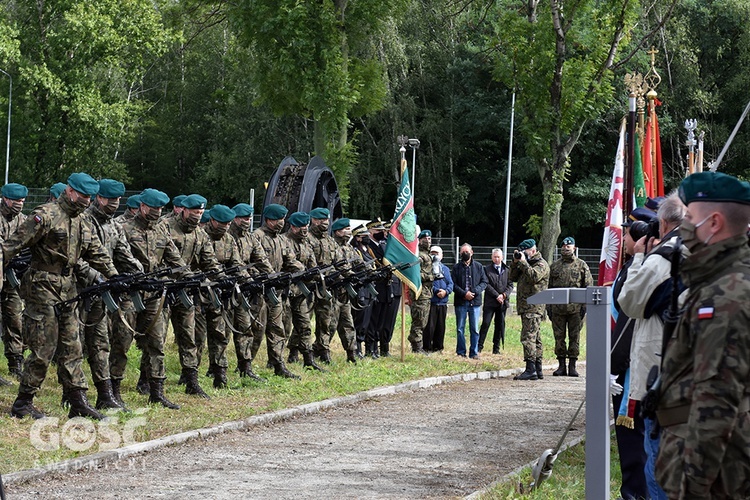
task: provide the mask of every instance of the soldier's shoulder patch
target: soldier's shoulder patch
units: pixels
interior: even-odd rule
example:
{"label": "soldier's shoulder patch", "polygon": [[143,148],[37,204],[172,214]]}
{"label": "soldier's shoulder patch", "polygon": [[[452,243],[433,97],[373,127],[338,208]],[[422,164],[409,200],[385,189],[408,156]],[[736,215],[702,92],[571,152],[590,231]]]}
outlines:
{"label": "soldier's shoulder patch", "polygon": [[38,224],[41,223],[43,219],[42,219],[41,215],[37,214],[35,215],[34,215],[33,219],[37,225]]}
{"label": "soldier's shoulder patch", "polygon": [[712,307],[702,307],[698,309],[698,318],[699,320],[708,319],[712,319],[714,315],[714,308]]}

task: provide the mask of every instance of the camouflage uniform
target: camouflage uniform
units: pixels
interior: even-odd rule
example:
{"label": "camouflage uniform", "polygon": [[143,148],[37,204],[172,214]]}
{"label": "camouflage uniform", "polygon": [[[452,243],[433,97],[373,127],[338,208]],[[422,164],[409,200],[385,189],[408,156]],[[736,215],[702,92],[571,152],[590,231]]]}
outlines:
{"label": "camouflage uniform", "polygon": [[661,393],[657,414],[662,431],[656,466],[656,478],[670,498],[750,498],[750,346],[750,318],[747,313],[750,300],[750,253],[747,236],[741,234],[709,246],[686,258],[681,270],[682,279],[690,289],[683,313],[672,335],[662,364]]}
{"label": "camouflage uniform", "polygon": [[513,260],[510,267],[510,276],[511,281],[517,282],[517,310],[522,319],[521,342],[523,346],[525,360],[541,360],[543,356],[543,348],[540,331],[541,323],[545,308],[543,304],[533,305],[527,303],[528,298],[541,291],[547,289],[550,272],[549,266],[538,251],[537,253],[527,260]]}
{"label": "camouflage uniform", "polygon": [[[579,338],[583,323],[583,304],[554,304],[549,306],[549,313],[555,339],[555,354],[557,358],[566,358],[577,359],[579,355]],[[586,288],[594,285],[589,267],[586,262],[572,255],[561,257],[550,265],[549,288]],[[566,328],[569,338],[569,344],[566,349]]]}
{"label": "camouflage uniform", "polygon": [[[324,357],[330,354],[330,338],[331,340],[330,328],[333,300],[316,297],[314,304],[315,320],[315,341],[313,347],[315,354],[320,357]],[[327,265],[334,262],[338,245],[333,238],[326,231],[322,231],[319,227],[311,226],[309,230],[310,234],[308,239],[315,255],[316,261],[319,265]]]}
{"label": "camouflage uniform", "polygon": [[[191,229],[182,217],[168,217],[162,224],[167,228],[176,247],[180,253],[182,260],[194,271],[216,271],[221,268],[214,253],[214,248],[208,235],[203,228],[197,227]],[[198,349],[195,334],[195,318],[196,310],[195,306],[189,308],[179,302],[170,305],[168,314],[170,318],[179,352],[180,362],[183,370],[197,370],[199,364]]]}
{"label": "camouflage uniform", "polygon": [[[287,331],[288,345],[290,349],[296,349],[303,353],[312,350],[311,311],[311,304],[297,287],[293,286],[287,301],[293,326],[291,333]],[[308,241],[308,237],[300,233],[296,234],[288,232],[282,236],[294,250],[297,258],[307,270],[318,266],[312,247]]]}
{"label": "camouflage uniform", "polygon": [[[255,244],[262,246],[274,271],[280,271],[293,272],[303,270],[303,266],[296,258],[295,252],[286,238],[282,239],[278,234],[270,230],[265,224],[251,234],[251,238]],[[256,331],[254,335],[265,333],[269,363],[275,367],[285,367],[283,356],[283,349],[285,337],[284,328],[282,321],[283,307],[282,303],[275,305],[264,300],[265,325],[264,332]]]}
{"label": "camouflage uniform", "polygon": [[53,356],[57,351],[58,377],[66,391],[87,388],[82,366],[82,351],[79,335],[79,321],[74,304],[61,307],[57,316],[53,307],[56,303],[76,297],[76,288],[72,270],[79,258],[86,260],[97,270],[107,277],[115,276],[117,272],[109,256],[85,219],[79,216],[79,211],[63,193],[57,201],[44,204],[36,208],[18,229],[3,244],[4,261],[8,261],[24,247],[31,247],[32,256],[30,268],[22,279],[21,293],[27,303],[24,313],[24,337],[31,352],[25,360],[19,393],[34,395],[39,389],[46,376],[48,366]]}
{"label": "camouflage uniform", "polygon": [[[132,300],[121,301],[122,316],[116,316],[113,321],[110,358],[110,372],[113,380],[122,380],[126,369],[128,352],[137,331],[137,341],[143,352],[142,377],[163,381],[166,377],[164,361],[164,348],[166,333],[166,327],[162,313],[163,301],[159,292],[150,292],[142,294],[146,310],[136,314]],[[134,257],[142,263],[145,273],[150,273],[165,266],[180,267],[186,265],[174,243],[166,226],[155,221],[147,221],[139,215],[121,225]],[[124,324],[123,317],[128,323]]]}
{"label": "camouflage uniform", "polygon": [[[254,339],[254,331],[265,331],[265,322],[263,314],[263,297],[258,295],[252,298],[249,312],[240,307],[235,308],[228,312],[228,317],[232,322],[234,330],[234,344],[240,370],[253,359],[255,354],[252,350]],[[228,232],[235,240],[239,253],[239,258],[243,264],[250,264],[254,266],[248,271],[252,275],[257,275],[261,273],[272,273],[273,269],[262,246],[257,240],[253,239],[248,231],[240,227],[236,222],[231,222]]]}
{"label": "camouflage uniform", "polygon": [[434,279],[434,275],[432,269],[432,260],[428,250],[420,246],[419,251],[419,259],[421,283],[421,292],[419,297],[415,298],[414,292],[409,290],[411,302],[410,308],[411,312],[411,324],[410,333],[408,339],[412,345],[412,349],[416,351],[422,350],[422,344],[423,342],[422,333],[427,324],[432,294],[432,287]]}
{"label": "camouflage uniform", "polygon": [[[18,371],[23,361],[24,342],[22,336],[23,320],[23,304],[18,288],[11,288],[6,279],[4,279],[0,299],[2,306],[2,338],[4,345],[4,353],[8,361],[9,367],[13,371]],[[14,216],[4,203],[0,203],[0,241],[8,239],[23,223],[27,218],[22,212]]]}
{"label": "camouflage uniform", "polygon": [[[334,297],[332,301],[330,321],[328,333],[328,338],[325,344],[328,351],[330,350],[330,340],[333,336],[335,332],[338,332],[342,345],[347,354],[350,361],[357,361],[354,354],[356,351],[356,334],[351,306],[348,296],[344,290],[338,290],[338,296]],[[334,255],[334,261],[339,261],[343,260],[348,261],[345,267],[349,268],[359,263],[363,263],[362,258],[358,251],[348,243],[349,237],[336,237],[332,237],[337,245],[336,253]]]}
{"label": "camouflage uniform", "polygon": [[126,222],[133,220],[135,217],[135,212],[131,211],[131,210],[126,208],[126,210],[120,215],[114,218],[113,220],[118,223],[122,225]]}
{"label": "camouflage uniform", "polygon": [[[99,296],[92,299],[91,308],[84,321],[84,338],[88,360],[92,375],[95,384],[110,379],[110,368],[109,364],[110,344],[109,319],[106,314],[106,308]],[[115,222],[112,217],[105,214],[92,203],[82,216],[88,220],[105,249],[112,259],[119,272],[130,273],[143,271],[143,266],[132,254],[121,225]],[[93,284],[94,279],[88,278],[86,286]],[[81,270],[90,276],[96,274],[86,272],[86,266]]]}

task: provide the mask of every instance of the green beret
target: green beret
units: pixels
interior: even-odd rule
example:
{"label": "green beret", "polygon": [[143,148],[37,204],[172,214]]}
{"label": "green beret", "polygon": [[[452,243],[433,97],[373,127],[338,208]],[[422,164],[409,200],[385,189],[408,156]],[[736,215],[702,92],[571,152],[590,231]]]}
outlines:
{"label": "green beret", "polygon": [[575,241],[574,238],[569,236],[569,237],[564,238],[562,242],[562,245],[575,245]]}
{"label": "green beret", "polygon": [[271,220],[277,220],[282,219],[286,216],[288,212],[287,208],[281,205],[277,204],[269,204],[264,208],[263,213],[263,218]]}
{"label": "green beret", "polygon": [[350,219],[346,218],[342,218],[338,219],[332,224],[331,229],[334,232],[350,226]]}
{"label": "green beret", "polygon": [[421,239],[425,237],[432,237],[432,234],[430,230],[425,229],[420,232],[418,236],[418,239]]}
{"label": "green beret", "polygon": [[308,225],[310,222],[310,217],[307,213],[303,212],[295,212],[289,216],[288,220],[289,224],[296,227],[300,227]]}
{"label": "green beret", "polygon": [[750,184],[746,181],[742,181],[732,176],[718,172],[713,172],[707,171],[692,174],[683,180],[679,188],[679,196],[683,203],[687,205],[692,202],[699,202],[703,201],[712,202],[730,202],[744,204],[750,204]]}
{"label": "green beret", "polygon": [[316,219],[327,219],[330,217],[330,213],[328,209],[321,207],[320,207],[312,209],[309,214],[311,218]]}
{"label": "green beret", "polygon": [[2,196],[12,200],[17,200],[21,199],[26,198],[28,194],[28,190],[26,186],[16,183],[10,183],[3,186],[1,192]]}
{"label": "green beret", "polygon": [[209,211],[204,211],[202,215],[201,216],[200,223],[203,224],[208,223],[211,218]]}
{"label": "green beret", "polygon": [[245,217],[252,216],[254,212],[254,208],[250,205],[246,203],[240,203],[236,205],[231,209],[236,213],[235,217]]}
{"label": "green beret", "polygon": [[54,198],[58,198],[65,189],[67,185],[63,183],[59,182],[50,187],[50,195],[56,197]]}
{"label": "green beret", "polygon": [[132,195],[127,198],[126,204],[128,208],[139,208],[141,201],[140,193],[135,195]]}
{"label": "green beret", "polygon": [[529,249],[537,245],[534,239],[526,239],[519,244],[518,249],[520,250],[524,250]]}
{"label": "green beret", "polygon": [[182,201],[182,207],[186,209],[205,209],[207,202],[206,198],[198,194],[192,194],[185,197]]}
{"label": "green beret", "polygon": [[140,195],[140,201],[141,203],[153,208],[160,208],[165,206],[169,201],[169,197],[164,192],[150,188],[146,188]]}
{"label": "green beret", "polygon": [[112,199],[114,198],[118,198],[124,195],[125,191],[125,187],[123,183],[119,181],[111,179],[103,179],[99,181],[99,190],[98,195],[104,198]]}
{"label": "green beret", "polygon": [[217,204],[212,207],[209,212],[210,217],[221,223],[229,223],[235,218],[236,214],[234,210],[225,205]]}
{"label": "green beret", "polygon": [[88,174],[79,172],[70,175],[67,181],[67,184],[76,191],[86,196],[92,196],[97,194],[99,190],[99,183],[92,177]]}
{"label": "green beret", "polygon": [[176,196],[172,199],[172,200],[173,207],[183,207],[183,202],[187,196],[188,195],[181,194]]}

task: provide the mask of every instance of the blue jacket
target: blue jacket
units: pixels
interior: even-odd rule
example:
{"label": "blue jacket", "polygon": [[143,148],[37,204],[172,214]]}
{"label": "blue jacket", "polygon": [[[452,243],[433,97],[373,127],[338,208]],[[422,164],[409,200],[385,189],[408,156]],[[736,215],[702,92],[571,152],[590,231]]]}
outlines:
{"label": "blue jacket", "polygon": [[[451,274],[454,284],[454,306],[482,306],[482,293],[485,289],[487,285],[487,278],[483,265],[472,259],[469,267],[462,262],[457,263],[453,266]],[[476,295],[470,302],[466,302],[465,295],[469,290]],[[466,273],[470,273],[469,289],[466,289]]]}
{"label": "blue jacket", "polygon": [[[449,295],[452,293],[454,285],[451,278],[450,269],[445,265],[441,263],[441,271],[443,275],[443,278],[435,279],[433,283],[433,294],[431,298],[431,303],[437,305],[447,305],[449,301]],[[447,291],[449,294],[442,298],[437,297],[437,292],[442,289]]]}

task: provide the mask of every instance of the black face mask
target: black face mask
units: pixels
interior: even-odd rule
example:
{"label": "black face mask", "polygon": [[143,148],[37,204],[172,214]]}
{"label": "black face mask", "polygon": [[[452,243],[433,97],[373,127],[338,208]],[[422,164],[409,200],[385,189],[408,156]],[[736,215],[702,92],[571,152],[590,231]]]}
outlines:
{"label": "black face mask", "polygon": [[385,233],[383,232],[378,232],[374,234],[373,237],[376,241],[382,241],[386,239]]}
{"label": "black face mask", "polygon": [[468,262],[471,258],[471,254],[468,252],[462,252],[460,255],[462,261],[464,262]]}

